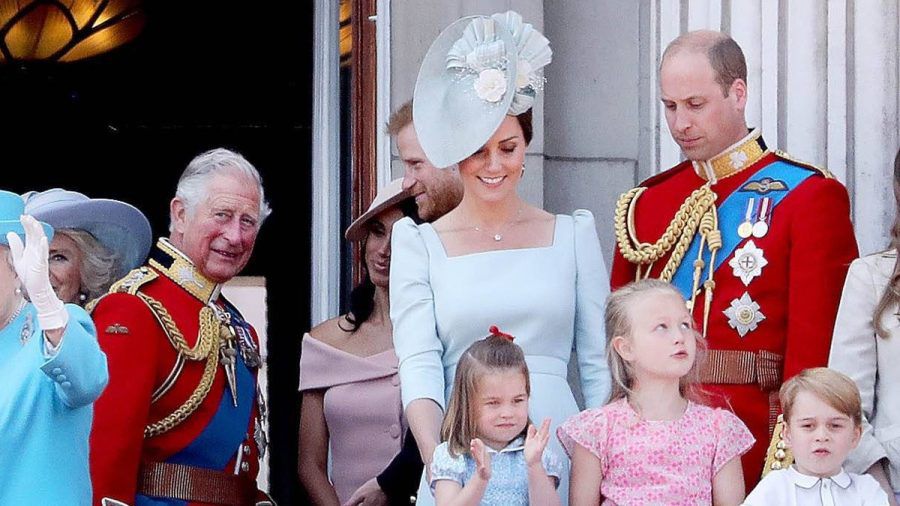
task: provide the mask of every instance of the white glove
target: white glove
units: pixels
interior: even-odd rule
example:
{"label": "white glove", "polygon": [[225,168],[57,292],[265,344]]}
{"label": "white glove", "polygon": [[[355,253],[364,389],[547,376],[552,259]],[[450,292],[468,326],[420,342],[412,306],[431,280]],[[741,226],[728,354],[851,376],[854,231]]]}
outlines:
{"label": "white glove", "polygon": [[7,238],[13,263],[17,274],[25,289],[31,302],[36,308],[39,323],[43,331],[65,328],[68,321],[68,314],[63,303],[57,296],[53,290],[49,279],[49,250],[47,238],[40,223],[30,215],[22,215],[20,219],[25,231],[25,246],[17,234],[9,231]]}

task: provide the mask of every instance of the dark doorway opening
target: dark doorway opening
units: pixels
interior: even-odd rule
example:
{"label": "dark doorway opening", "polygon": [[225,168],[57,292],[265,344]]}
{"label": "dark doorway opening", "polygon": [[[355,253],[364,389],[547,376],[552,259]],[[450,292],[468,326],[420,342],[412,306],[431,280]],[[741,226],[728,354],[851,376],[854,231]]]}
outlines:
{"label": "dark doorway opening", "polygon": [[300,335],[309,323],[311,194],[310,180],[312,96],[313,2],[238,2],[233,0],[145,1],[146,27],[133,42],[103,55],[70,64],[33,63],[0,65],[2,159],[0,163],[0,188],[17,192],[62,187],[97,197],[121,199],[142,209],[150,220],[156,236],[168,235],[168,205],[183,167],[196,154],[219,145],[240,152],[261,171],[274,212],[261,231],[252,260],[242,274],[263,276],[267,279],[269,316],[270,478],[273,494],[280,505],[300,502],[296,477],[297,385]]}

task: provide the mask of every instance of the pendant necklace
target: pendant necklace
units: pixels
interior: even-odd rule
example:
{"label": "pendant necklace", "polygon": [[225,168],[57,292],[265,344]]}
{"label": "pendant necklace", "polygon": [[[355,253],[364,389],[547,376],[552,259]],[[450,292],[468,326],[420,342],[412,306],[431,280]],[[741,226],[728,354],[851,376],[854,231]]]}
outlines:
{"label": "pendant necklace", "polygon": [[[497,232],[492,235],[492,239],[496,242],[500,242],[503,238],[503,234],[507,232],[510,226],[514,223],[519,221],[519,218],[524,207],[520,204],[518,209],[500,228]],[[488,232],[485,230],[480,226],[475,226],[474,229],[477,232]]]}

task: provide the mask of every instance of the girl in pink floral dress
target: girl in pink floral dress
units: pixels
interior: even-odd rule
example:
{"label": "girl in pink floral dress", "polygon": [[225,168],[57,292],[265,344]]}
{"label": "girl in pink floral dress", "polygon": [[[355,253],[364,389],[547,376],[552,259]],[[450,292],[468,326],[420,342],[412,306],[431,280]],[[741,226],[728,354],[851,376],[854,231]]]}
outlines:
{"label": "girl in pink floral dress", "polygon": [[750,449],[754,440],[748,429],[732,412],[701,405],[692,378],[696,375],[698,352],[702,355],[704,343],[693,327],[693,320],[680,293],[667,283],[650,279],[623,286],[609,297],[606,310],[607,356],[613,379],[613,389],[608,405],[576,414],[557,429],[557,435],[572,461],[569,497],[572,506],[619,505],[737,505],[744,499],[745,493],[740,457]]}

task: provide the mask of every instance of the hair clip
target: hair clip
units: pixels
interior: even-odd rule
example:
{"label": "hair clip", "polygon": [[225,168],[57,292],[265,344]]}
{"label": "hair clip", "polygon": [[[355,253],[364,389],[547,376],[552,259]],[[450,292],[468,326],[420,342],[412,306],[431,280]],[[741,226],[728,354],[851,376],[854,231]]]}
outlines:
{"label": "hair clip", "polygon": [[499,328],[495,325],[493,325],[488,328],[491,336],[499,337],[509,341],[510,342],[514,342],[514,336],[503,332],[499,330]]}

